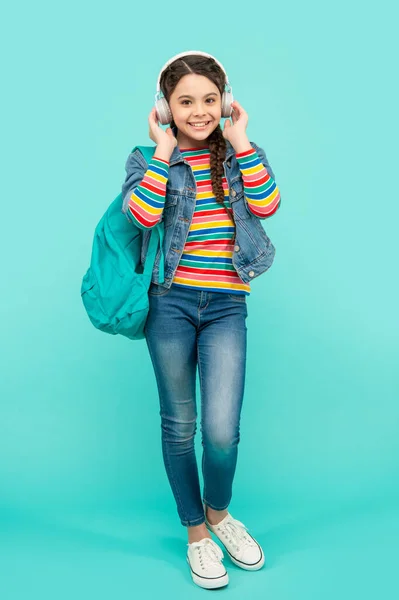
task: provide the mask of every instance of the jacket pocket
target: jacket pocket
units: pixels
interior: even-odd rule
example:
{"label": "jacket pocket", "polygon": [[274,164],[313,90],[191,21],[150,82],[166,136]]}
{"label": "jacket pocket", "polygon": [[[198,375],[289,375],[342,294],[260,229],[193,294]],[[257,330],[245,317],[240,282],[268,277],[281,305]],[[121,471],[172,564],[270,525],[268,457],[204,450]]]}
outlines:
{"label": "jacket pocket", "polygon": [[252,217],[249,209],[246,200],[243,191],[238,193],[234,200],[229,200],[233,210],[233,214],[238,216],[242,220],[246,220]]}

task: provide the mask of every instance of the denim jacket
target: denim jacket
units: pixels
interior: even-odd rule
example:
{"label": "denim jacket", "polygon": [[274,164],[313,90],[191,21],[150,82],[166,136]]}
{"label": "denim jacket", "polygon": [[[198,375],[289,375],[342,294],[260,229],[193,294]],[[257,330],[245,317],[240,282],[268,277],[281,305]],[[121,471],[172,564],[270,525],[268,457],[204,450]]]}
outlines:
{"label": "denim jacket", "polygon": [[[185,245],[196,204],[196,182],[190,165],[182,156],[176,145],[169,161],[169,173],[166,190],[165,205],[161,216],[164,226],[163,250],[164,256],[164,282],[158,282],[160,257],[160,249],[158,249],[152,273],[152,282],[164,288],[170,288]],[[266,271],[272,264],[275,254],[275,248],[266,233],[260,219],[250,211],[244,193],[242,175],[235,155],[236,151],[227,139],[226,157],[223,163],[224,171],[229,190],[229,198],[236,228],[234,248],[232,259],[233,265],[242,281],[248,283]],[[140,151],[137,149],[129,155],[125,165],[126,179],[122,186],[123,206],[122,210],[129,220],[128,202],[133,191],[141,182],[148,167]],[[144,231],[141,252],[141,260],[143,267],[152,229],[141,227]],[[256,150],[261,161],[273,179],[274,175],[263,149],[250,141],[251,146]],[[135,221],[135,226],[141,226]]]}

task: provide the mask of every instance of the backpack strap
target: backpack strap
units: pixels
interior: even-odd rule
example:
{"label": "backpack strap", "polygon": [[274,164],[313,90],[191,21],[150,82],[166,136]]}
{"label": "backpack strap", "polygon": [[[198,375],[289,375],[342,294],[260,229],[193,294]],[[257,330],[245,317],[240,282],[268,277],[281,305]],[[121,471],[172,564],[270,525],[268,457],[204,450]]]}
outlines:
{"label": "backpack strap", "polygon": [[150,278],[155,260],[156,253],[158,245],[158,241],[161,249],[161,254],[160,259],[159,270],[158,283],[164,283],[164,255],[162,249],[163,245],[164,233],[164,229],[162,225],[156,225],[152,230],[148,247],[147,254],[145,261],[144,269],[144,273]]}
{"label": "backpack strap", "polygon": [[[155,260],[158,243],[161,251],[159,269],[158,283],[164,283],[164,255],[163,250],[164,228],[163,223],[160,223],[152,229],[147,253],[149,260],[145,259],[144,271],[148,276],[150,278]],[[139,149],[143,156],[148,166],[155,152],[157,146],[135,146],[130,153],[132,153],[137,149]]]}
{"label": "backpack strap", "polygon": [[136,149],[139,149],[147,163],[148,165],[151,160],[155,152],[157,146],[145,146],[141,145],[139,146],[135,146],[131,151],[132,154]]}

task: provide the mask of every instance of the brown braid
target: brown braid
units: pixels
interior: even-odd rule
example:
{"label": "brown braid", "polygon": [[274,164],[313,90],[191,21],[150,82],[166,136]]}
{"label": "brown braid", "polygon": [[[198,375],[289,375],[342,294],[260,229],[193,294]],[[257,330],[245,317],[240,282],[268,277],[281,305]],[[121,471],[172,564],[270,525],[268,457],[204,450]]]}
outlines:
{"label": "brown braid", "polygon": [[[225,74],[215,60],[209,57],[205,57],[200,55],[188,55],[184,57],[176,60],[168,66],[162,74],[160,81],[160,87],[167,101],[169,102],[170,97],[181,78],[186,75],[193,73],[205,76],[213,82],[219,89],[221,97],[224,91],[226,79]],[[223,204],[225,196],[222,184],[222,178],[224,175],[223,162],[226,156],[226,142],[219,123],[215,130],[208,136],[207,141],[209,145],[210,155],[210,167],[212,190],[215,196],[217,202]],[[173,118],[170,125],[171,128],[176,127]]]}

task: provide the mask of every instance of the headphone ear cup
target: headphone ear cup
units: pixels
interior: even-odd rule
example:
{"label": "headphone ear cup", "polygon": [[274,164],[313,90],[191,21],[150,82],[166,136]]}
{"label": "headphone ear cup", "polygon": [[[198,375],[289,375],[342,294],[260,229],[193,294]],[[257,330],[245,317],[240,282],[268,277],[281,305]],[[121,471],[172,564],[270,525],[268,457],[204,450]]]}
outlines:
{"label": "headphone ear cup", "polygon": [[172,114],[169,108],[168,102],[167,102],[165,98],[161,98],[157,100],[155,104],[156,110],[158,117],[159,122],[163,125],[169,124],[171,122],[172,118]]}
{"label": "headphone ear cup", "polygon": [[232,112],[232,109],[231,104],[233,101],[233,96],[232,92],[228,91],[225,91],[222,96],[222,102],[221,100],[222,108],[222,112],[221,116],[225,118],[230,117]]}

